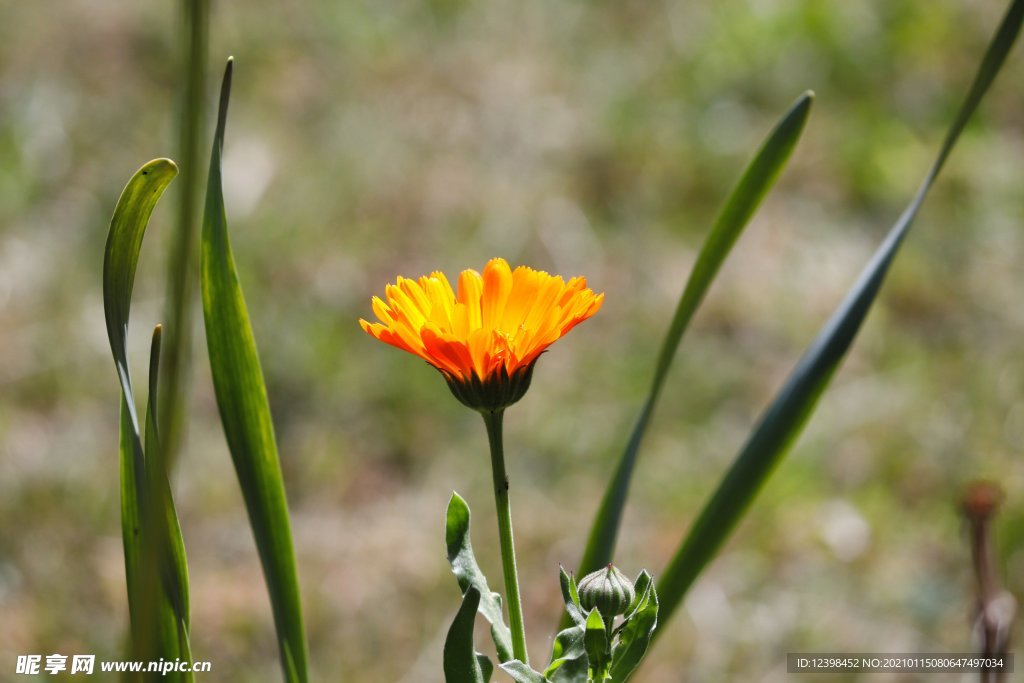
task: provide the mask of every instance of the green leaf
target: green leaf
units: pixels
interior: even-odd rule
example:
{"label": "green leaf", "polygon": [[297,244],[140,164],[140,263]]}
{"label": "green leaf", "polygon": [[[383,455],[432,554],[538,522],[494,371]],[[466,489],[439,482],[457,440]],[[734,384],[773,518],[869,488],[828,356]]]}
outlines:
{"label": "green leaf", "polygon": [[443,667],[446,683],[485,683],[485,678],[474,649],[473,640],[473,633],[476,614],[479,606],[481,593],[472,585],[465,593],[462,604],[447,634],[443,654]]}
{"label": "green leaf", "polygon": [[585,627],[584,638],[584,648],[586,652],[592,679],[596,681],[604,681],[607,667],[610,659],[608,634],[602,617],[597,609],[593,609],[588,615]]}
{"label": "green leaf", "polygon": [[[150,537],[154,539],[154,555],[158,560],[158,569],[152,573],[154,577],[159,576],[163,586],[159,616],[167,646],[174,649],[180,658],[191,661],[189,638],[189,616],[190,612],[187,563],[182,535],[172,496],[157,422],[159,387],[158,381],[161,354],[162,326],[157,324],[152,335],[149,371],[149,396],[146,414],[145,449],[145,497],[151,507],[147,514],[152,516]],[[194,681],[192,673],[172,672],[169,680]]]}
{"label": "green leaf", "polygon": [[659,601],[657,591],[647,577],[648,581],[642,597],[634,612],[628,616],[620,630],[618,642],[613,650],[610,672],[612,683],[624,683],[634,673],[646,653],[658,623]]}
{"label": "green leaf", "polygon": [[128,405],[122,392],[120,404],[120,441],[119,448],[121,517],[129,614],[133,633],[137,633],[142,628],[140,575],[142,551],[141,542],[142,524],[139,498],[136,492],[142,488],[136,477],[143,477],[144,465],[140,452],[133,448],[134,433],[132,429]]}
{"label": "green leaf", "polygon": [[464,595],[472,586],[482,596],[479,602],[480,612],[491,625],[491,631],[500,663],[513,660],[511,634],[503,619],[501,596],[489,589],[486,578],[475,559],[470,539],[470,522],[471,514],[467,502],[458,494],[453,492],[446,513],[446,540],[448,561]]}
{"label": "green leaf", "polygon": [[262,564],[275,620],[282,665],[286,680],[305,682],[308,676],[307,653],[294,553],[286,497],[267,394],[255,342],[229,241],[222,189],[221,161],[233,63],[229,60],[224,74],[217,125],[211,157],[202,233],[200,266],[203,308],[210,365],[219,412]]}
{"label": "green leaf", "polygon": [[1019,32],[1024,14],[1024,0],[1014,0],[988,49],[966,99],[948,131],[936,159],[912,200],[892,227],[853,287],[811,344],[765,412],[717,489],[708,501],[658,583],[664,622],[672,615],[692,583],[714,556],[748,508],[760,488],[796,438],[853,341],[881,287],[890,266],[928,192],[967,122],[995,77]]}
{"label": "green leaf", "polygon": [[[618,532],[640,446],[681,339],[731,249],[788,159],[806,123],[813,99],[813,92],[802,94],[776,125],[751,162],[721,210],[701,249],[677,306],[673,319],[662,345],[652,383],[628,443],[605,493],[593,523],[579,568],[579,575],[584,575],[612,562]],[[565,617],[563,627],[569,623]]]}
{"label": "green leaf", "polygon": [[560,632],[555,637],[552,648],[551,665],[549,665],[548,672],[552,671],[552,667],[559,659],[569,658],[573,658],[581,654],[585,654],[582,641],[585,628],[585,616],[584,621],[581,625],[571,627]]}
{"label": "green leaf", "polygon": [[500,668],[511,676],[516,683],[547,683],[547,679],[541,674],[519,660],[511,660],[500,665]]}
{"label": "green leaf", "polygon": [[132,445],[141,457],[140,426],[132,388],[127,356],[127,335],[134,282],[142,242],[151,214],[164,191],[177,174],[177,166],[169,159],[155,159],[140,168],[125,187],[115,209],[112,219],[105,248],[103,271],[103,293],[105,318],[108,336],[122,391],[127,400],[130,423],[135,436]]}
{"label": "green leaf", "polygon": [[568,628],[558,633],[553,644],[551,662],[543,674],[553,683],[586,683],[589,668],[586,652],[584,646],[585,620],[584,624]]}
{"label": "green leaf", "polygon": [[632,617],[646,602],[648,598],[648,593],[653,589],[653,583],[651,575],[644,569],[638,576],[634,583],[634,597],[633,601],[627,608],[624,613],[624,623],[628,622]]}
{"label": "green leaf", "polygon": [[552,683],[586,683],[589,671],[588,659],[584,646],[584,626],[576,626],[559,633],[554,650],[557,656],[547,668],[544,673],[545,677]]}
{"label": "green leaf", "polygon": [[579,602],[577,585],[574,577],[566,573],[563,567],[560,566],[560,582],[563,598],[567,613],[574,623],[578,625],[584,625],[586,620]]}
{"label": "green leaf", "polygon": [[480,668],[483,677],[484,683],[489,683],[493,675],[494,669],[493,664],[487,656],[478,652],[476,655],[477,662]]}
{"label": "green leaf", "polygon": [[[151,214],[164,191],[177,173],[175,164],[167,159],[158,159],[145,164],[127,184],[116,206],[105,247],[103,274],[105,318],[109,341],[121,387],[119,456],[122,526],[133,652],[151,659],[189,659],[188,626],[188,583],[183,544],[160,452],[154,411],[147,411],[145,449],[143,445],[127,354],[127,339],[133,287],[142,242]],[[160,344],[160,326],[154,332],[150,362],[150,400],[155,403]],[[191,680],[191,675],[176,674],[172,680]]]}

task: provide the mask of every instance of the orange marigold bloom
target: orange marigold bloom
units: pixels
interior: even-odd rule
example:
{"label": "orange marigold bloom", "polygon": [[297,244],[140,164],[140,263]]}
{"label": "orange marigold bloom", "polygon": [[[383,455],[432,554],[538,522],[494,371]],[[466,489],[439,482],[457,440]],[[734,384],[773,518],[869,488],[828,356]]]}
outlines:
{"label": "orange marigold bloom", "polygon": [[415,280],[400,277],[385,289],[387,302],[375,296],[371,305],[380,323],[359,320],[363,330],[380,340],[421,357],[441,372],[460,401],[478,410],[497,411],[519,400],[528,388],[533,367],[539,355],[576,325],[594,314],[600,308],[604,296],[587,288],[585,277],[574,277],[568,281],[524,266],[511,270],[505,259],[495,258],[487,263],[482,274],[467,269],[459,275],[457,294],[441,271]]}

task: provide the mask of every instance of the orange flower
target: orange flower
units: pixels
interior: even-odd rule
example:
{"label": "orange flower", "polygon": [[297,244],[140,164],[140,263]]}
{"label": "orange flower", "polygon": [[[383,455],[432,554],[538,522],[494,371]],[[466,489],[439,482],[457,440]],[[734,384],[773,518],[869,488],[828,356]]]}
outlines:
{"label": "orange flower", "polygon": [[378,297],[373,297],[373,310],[381,323],[359,322],[365,331],[380,340],[421,357],[443,374],[457,398],[474,409],[496,411],[518,401],[527,390],[535,361],[550,345],[600,308],[604,297],[587,288],[585,277],[575,277],[566,282],[561,278],[520,265],[513,271],[502,258],[488,261],[482,275],[473,270],[464,270],[459,277],[457,295],[443,273],[437,272],[413,280],[400,277],[386,288],[387,303]]}

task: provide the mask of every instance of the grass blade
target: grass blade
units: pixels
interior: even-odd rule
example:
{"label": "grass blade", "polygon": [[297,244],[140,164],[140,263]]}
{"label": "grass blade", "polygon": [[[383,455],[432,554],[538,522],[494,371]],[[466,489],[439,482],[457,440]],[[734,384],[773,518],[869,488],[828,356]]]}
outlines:
{"label": "grass blade", "polygon": [[[175,164],[168,159],[158,159],[143,166],[128,183],[115,209],[105,249],[103,277],[105,314],[109,342],[121,385],[120,467],[122,527],[133,649],[141,658],[173,660],[190,658],[188,642],[188,587],[184,548],[159,447],[155,410],[161,327],[156,328],[151,349],[150,370],[150,406],[147,411],[145,448],[142,441],[127,356],[127,336],[133,287],[141,245],[152,211],[177,171]],[[192,675],[176,674],[171,680],[190,681]]]}
{"label": "grass blade", "polygon": [[141,453],[133,447],[134,433],[131,427],[131,419],[127,402],[122,393],[120,416],[120,445],[119,450],[120,472],[120,493],[122,532],[129,614],[133,633],[142,626],[140,577],[142,551],[141,546],[141,524],[140,503],[137,493],[140,487],[137,483],[137,478],[142,476],[144,469]]}
{"label": "grass blade", "polygon": [[165,318],[166,324],[163,346],[159,423],[161,427],[163,449],[171,471],[179,451],[185,425],[185,403],[189,384],[192,359],[192,335],[195,306],[196,252],[201,174],[202,141],[204,137],[206,78],[208,55],[210,2],[206,0],[184,0],[183,7],[184,40],[182,65],[184,88],[182,95],[179,136],[179,155],[181,175],[179,185],[177,226],[171,237],[167,279]]}
{"label": "grass blade", "polygon": [[[104,309],[108,336],[123,394],[127,399],[130,422],[137,442],[140,433],[138,416],[134,400],[127,358],[127,334],[135,275],[143,238],[152,212],[164,191],[177,174],[177,166],[170,159],[155,159],[141,167],[125,187],[115,209],[106,243],[103,270],[103,287]],[[141,454],[141,441],[137,445]]]}
{"label": "grass blade", "polygon": [[233,66],[229,59],[224,75],[217,124],[211,157],[201,242],[201,290],[210,364],[219,411],[262,564],[273,610],[285,679],[291,683],[307,681],[307,654],[296,567],[285,491],[265,385],[255,342],[228,237],[221,178],[221,159]]}
{"label": "grass blade", "polygon": [[662,605],[662,623],[668,620],[697,576],[711,560],[745,512],[762,485],[796,438],[853,341],[875,298],[894,258],[928,192],[964,127],[1001,67],[1019,32],[1024,11],[1024,0],[1015,0],[1011,5],[988,49],[968,94],[945,138],[936,159],[912,200],[892,227],[853,287],[804,354],[762,417],[723,480],[703,509],[680,548],[657,583]]}
{"label": "grass blade", "polygon": [[[651,387],[623,454],[605,493],[591,529],[578,572],[580,577],[612,562],[619,527],[640,445],[654,410],[681,339],[731,249],[789,158],[805,126],[813,100],[813,93],[808,91],[800,96],[775,126],[758,151],[724,205],[701,249],[677,306],[672,322],[662,345]],[[562,623],[563,628],[570,624],[566,615]]]}
{"label": "grass blade", "polygon": [[[144,488],[140,492],[147,507],[143,510],[142,577],[143,623],[147,629],[153,629],[156,640],[154,654],[167,660],[169,655],[191,662],[189,635],[189,598],[187,564],[181,531],[172,497],[157,423],[160,361],[162,341],[162,325],[156,325],[152,337],[149,370],[149,389],[144,442]],[[167,680],[189,683],[195,679],[192,673],[169,672]]]}

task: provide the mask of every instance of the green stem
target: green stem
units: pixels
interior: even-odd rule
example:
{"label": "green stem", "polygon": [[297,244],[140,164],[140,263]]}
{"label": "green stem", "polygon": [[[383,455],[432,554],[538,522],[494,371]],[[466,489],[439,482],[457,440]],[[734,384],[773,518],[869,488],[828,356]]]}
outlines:
{"label": "green stem", "polygon": [[508,606],[514,657],[526,664],[529,663],[526,644],[525,632],[514,548],[509,495],[509,483],[505,468],[503,446],[502,428],[504,409],[493,412],[482,412],[489,440],[502,561],[505,590]]}
{"label": "green stem", "polygon": [[186,426],[186,403],[191,377],[193,321],[196,302],[198,218],[202,187],[201,158],[203,153],[206,109],[205,105],[209,34],[210,0],[185,0],[181,4],[183,15],[182,93],[179,114],[179,145],[180,191],[176,229],[171,238],[168,268],[164,339],[160,378],[160,410],[158,421],[169,472],[173,470],[183,439]]}

